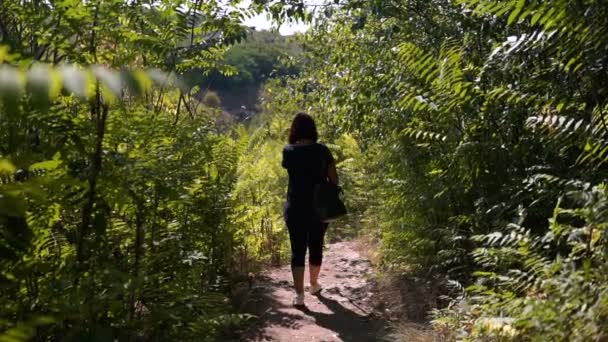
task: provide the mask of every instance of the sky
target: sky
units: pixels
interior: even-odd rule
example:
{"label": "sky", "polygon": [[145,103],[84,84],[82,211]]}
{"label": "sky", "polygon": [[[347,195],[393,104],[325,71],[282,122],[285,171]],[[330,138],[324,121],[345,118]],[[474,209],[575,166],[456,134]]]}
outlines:
{"label": "sky", "polygon": [[[272,28],[276,28],[276,24],[273,24],[271,20],[267,18],[267,14],[261,14],[257,16],[246,20],[243,24],[254,27],[258,30],[269,30]],[[279,29],[279,33],[283,35],[290,35],[299,32],[303,32],[308,29],[309,25],[300,22],[300,23],[283,23]],[[308,5],[318,5],[324,3],[324,0],[304,0],[304,3]],[[251,1],[244,1],[242,4],[244,7],[249,5]]]}
{"label": "sky", "polygon": [[[257,16],[246,20],[244,24],[248,26],[254,27],[258,30],[269,30],[272,28],[276,28],[276,25],[272,23],[272,21],[267,18],[266,14],[261,14]],[[304,32],[308,27],[308,25],[303,23],[283,23],[279,29],[279,33],[282,35],[290,35],[299,32]]]}

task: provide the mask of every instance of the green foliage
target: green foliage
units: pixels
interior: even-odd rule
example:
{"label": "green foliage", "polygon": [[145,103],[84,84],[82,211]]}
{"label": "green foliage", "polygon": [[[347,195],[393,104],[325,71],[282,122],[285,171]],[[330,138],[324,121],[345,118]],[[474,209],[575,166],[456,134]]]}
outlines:
{"label": "green foliage", "polygon": [[220,108],[221,106],[221,99],[217,93],[216,92],[212,92],[210,91],[205,94],[202,101],[207,107],[214,108]]}
{"label": "green foliage", "polygon": [[[223,100],[223,108],[235,114],[243,111],[243,107],[250,110],[260,111],[258,98],[266,81],[276,78],[299,75],[301,67],[301,47],[290,37],[281,36],[278,32],[262,31],[250,31],[246,39],[232,46],[226,51],[224,61],[225,68],[210,73],[201,77],[192,77],[193,82],[198,82],[202,88],[209,88],[217,91]],[[224,72],[226,68],[230,69],[229,73]]]}
{"label": "green foliage", "polygon": [[[599,1],[580,3],[565,1],[401,1],[350,1],[327,10],[303,42],[308,63],[294,92],[302,93],[308,111],[316,113],[333,140],[348,132],[361,146],[359,170],[373,170],[363,205],[368,226],[379,232],[383,265],[398,272],[442,279],[445,294],[454,295],[454,301],[439,299],[450,306],[437,314],[437,326],[449,326],[460,338],[474,340],[600,340],[606,337],[605,310],[602,229],[607,219],[603,215],[606,148],[606,78],[601,76],[608,68],[604,48],[607,43],[606,3]],[[278,14],[297,5],[292,1],[277,2]]]}
{"label": "green foliage", "polygon": [[115,1],[67,1],[45,2],[25,0],[0,3],[0,92],[0,329],[0,341],[57,340],[70,341],[151,340],[214,341],[225,326],[239,320],[228,305],[227,294],[239,275],[234,253],[240,240],[238,228],[231,220],[237,205],[232,196],[238,177],[239,147],[233,137],[216,129],[215,113],[194,99],[192,87],[182,75],[191,69],[208,70],[222,69],[224,47],[239,40],[245,32],[239,16],[227,17],[219,5],[180,0],[149,3]]}
{"label": "green foliage", "polygon": [[[0,3],[0,100],[0,340],[134,340],[214,340],[225,325],[237,319],[226,306],[226,294],[240,275],[264,264],[279,264],[289,251],[281,212],[287,177],[279,162],[292,113],[305,109],[316,118],[322,137],[336,157],[351,216],[329,233],[342,236],[364,229],[380,241],[381,267],[406,275],[422,275],[437,280],[449,297],[437,299],[447,306],[435,312],[434,326],[463,340],[604,340],[607,335],[606,243],[607,79],[607,9],[605,1],[440,0],[356,1],[325,3],[312,31],[300,40],[306,63],[299,78],[278,62],[292,46],[265,33],[227,49],[246,35],[241,12],[228,13],[215,2],[174,0],[145,4],[115,0],[42,2],[25,0]],[[245,128],[219,130],[214,111],[194,99],[201,76],[246,85],[268,80],[274,73],[290,76],[269,81],[261,95],[264,113]],[[266,9],[277,21],[312,20],[303,1],[254,1],[248,15]]]}
{"label": "green foliage", "polygon": [[228,76],[216,75],[213,86],[224,91],[241,88],[245,86],[255,84],[259,85],[269,78],[296,75],[299,70],[299,66],[295,65],[290,65],[286,63],[288,59],[298,58],[299,52],[299,47],[294,43],[289,41],[287,37],[284,37],[276,33],[265,31],[251,31],[246,40],[230,48],[225,55],[225,62],[236,69],[236,74],[233,76]]}
{"label": "green foliage", "polygon": [[[537,235],[516,223],[510,224],[506,232],[496,232],[475,237],[483,246],[474,251],[475,260],[486,270],[475,272],[481,280],[467,290],[470,296],[463,300],[474,309],[466,310],[459,304],[457,310],[469,313],[450,324],[458,325],[468,321],[472,326],[470,332],[460,328],[461,334],[471,340],[484,336],[492,336],[512,339],[541,340],[548,338],[560,340],[581,341],[593,340],[607,333],[605,323],[607,310],[605,265],[606,231],[606,190],[604,184],[591,189],[571,191],[565,199],[572,203],[573,207],[566,208],[558,204],[550,221],[550,230],[543,235]],[[445,324],[454,319],[454,314],[450,311],[441,313],[446,316],[436,320],[436,324]]]}
{"label": "green foliage", "polygon": [[[282,139],[270,139],[270,134],[282,135],[276,128],[283,125],[276,118],[267,124],[263,125],[249,133],[244,131],[240,132],[241,137],[242,153],[238,170],[238,180],[233,195],[238,204],[235,208],[235,214],[232,219],[235,225],[240,228],[239,233],[240,244],[239,249],[241,269],[245,270],[251,267],[250,263],[256,259],[264,264],[280,265],[289,255],[288,235],[283,223],[283,215],[282,211],[287,181],[286,172],[282,169],[281,162],[283,143]],[[257,257],[252,259],[249,255]]]}

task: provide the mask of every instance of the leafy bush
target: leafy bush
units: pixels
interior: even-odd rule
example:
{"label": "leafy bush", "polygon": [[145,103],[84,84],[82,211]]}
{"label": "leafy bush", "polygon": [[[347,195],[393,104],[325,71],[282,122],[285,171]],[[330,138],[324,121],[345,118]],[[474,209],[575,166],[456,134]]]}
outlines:
{"label": "leafy bush", "polygon": [[220,108],[221,106],[221,99],[217,93],[216,92],[208,91],[204,96],[202,102],[207,106],[211,108]]}
{"label": "leafy bush", "polygon": [[[437,325],[446,324],[467,339],[524,340],[600,340],[606,336],[603,266],[603,213],[606,151],[606,82],[600,74],[608,69],[605,53],[606,4],[600,0],[578,3],[563,1],[413,1],[349,2],[326,12],[313,31],[305,37],[306,56],[310,62],[297,83],[313,113],[319,113],[322,123],[336,132],[334,138],[347,132],[356,138],[364,156],[373,154],[373,158],[360,160],[363,169],[373,170],[364,214],[375,219],[371,227],[381,226],[382,265],[402,274],[440,278],[446,295],[437,302],[449,306],[438,314]],[[451,301],[448,296],[464,295],[466,299]],[[548,228],[546,219],[556,213]],[[567,194],[575,185],[577,194]]]}
{"label": "leafy bush", "polygon": [[608,332],[606,325],[608,304],[606,296],[606,227],[607,201],[605,184],[589,188],[572,190],[563,200],[574,206],[567,209],[560,200],[550,221],[550,228],[542,237],[519,225],[523,221],[523,217],[508,226],[505,232],[496,232],[474,238],[486,245],[474,251],[475,260],[485,269],[475,272],[479,280],[467,290],[468,294],[452,309],[438,312],[435,324],[440,326],[448,323],[466,339],[474,339],[485,335],[500,338],[535,340],[552,339],[574,341],[602,340]]}
{"label": "leafy bush", "polygon": [[[215,340],[224,326],[239,319],[228,306],[227,295],[238,274],[234,254],[239,233],[230,220],[236,207],[232,196],[237,180],[239,149],[232,135],[218,132],[211,112],[191,97],[191,88],[178,73],[194,68],[214,68],[223,57],[224,46],[238,40],[244,32],[238,21],[216,16],[218,7],[187,8],[182,1],[146,4],[117,1],[65,1],[58,5],[50,2],[24,1],[0,3],[2,34],[0,92],[0,309],[0,340],[36,340],[97,341],[141,339],[199,341]],[[221,42],[207,39],[219,30],[223,32]],[[128,67],[138,71],[110,71]]]}

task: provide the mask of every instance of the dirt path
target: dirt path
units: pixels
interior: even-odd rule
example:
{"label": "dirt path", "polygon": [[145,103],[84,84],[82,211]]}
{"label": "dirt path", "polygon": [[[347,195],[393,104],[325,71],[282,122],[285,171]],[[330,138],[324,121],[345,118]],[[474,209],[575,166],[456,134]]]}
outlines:
{"label": "dirt path", "polygon": [[[322,274],[320,280],[324,288],[320,296],[312,296],[307,293],[306,299],[307,309],[295,309],[291,304],[294,294],[289,266],[269,271],[255,282],[244,309],[258,316],[254,323],[239,340],[252,342],[263,341],[286,341],[290,342],[303,341],[321,341],[325,342],[342,341],[384,341],[388,333],[388,328],[383,319],[374,314],[371,301],[372,294],[372,285],[367,276],[371,274],[371,263],[358,253],[353,242],[342,242],[329,245],[326,249]],[[305,280],[308,284],[308,275]]]}

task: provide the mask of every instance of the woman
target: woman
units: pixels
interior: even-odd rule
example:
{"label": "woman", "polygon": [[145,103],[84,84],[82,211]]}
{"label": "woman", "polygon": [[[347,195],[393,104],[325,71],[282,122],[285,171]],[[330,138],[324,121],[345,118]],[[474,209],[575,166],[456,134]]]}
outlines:
{"label": "woman", "polygon": [[290,237],[292,255],[291,264],[296,294],[293,304],[297,306],[304,306],[304,282],[306,249],[309,252],[310,294],[318,294],[322,289],[318,279],[322,263],[324,235],[328,225],[322,222],[315,212],[313,204],[313,187],[324,180],[328,180],[337,185],[338,179],[334,160],[328,148],[324,145],[317,143],[318,135],[315,123],[311,116],[305,113],[298,113],[293,120],[289,136],[289,144],[284,147],[283,154],[282,166],[287,169],[289,177],[287,201],[284,214]]}

